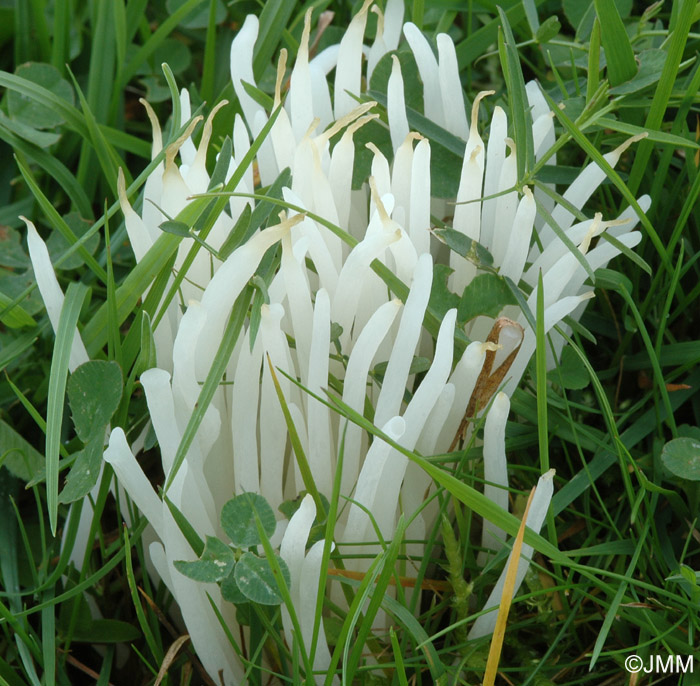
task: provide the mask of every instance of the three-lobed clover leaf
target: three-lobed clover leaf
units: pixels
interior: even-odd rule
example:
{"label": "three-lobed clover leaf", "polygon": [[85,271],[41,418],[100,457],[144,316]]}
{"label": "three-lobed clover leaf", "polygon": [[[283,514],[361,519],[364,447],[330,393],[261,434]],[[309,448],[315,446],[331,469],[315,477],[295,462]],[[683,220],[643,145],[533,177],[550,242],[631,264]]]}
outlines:
{"label": "three-lobed clover leaf", "polygon": [[226,578],[222,580],[220,585],[222,596],[226,601],[236,605],[240,605],[248,602],[249,598],[243,594],[238,585],[235,578],[235,565],[234,567]]}
{"label": "three-lobed clover leaf", "polygon": [[[267,559],[261,558],[250,552],[245,552],[236,564],[234,570],[235,583],[242,594],[248,599],[261,605],[280,605],[283,601],[278,581]],[[291,582],[289,570],[285,562],[279,556],[275,556],[285,583],[289,588]]]}
{"label": "three-lobed clover leaf", "polygon": [[195,581],[220,584],[222,598],[238,606],[245,605],[250,601],[264,605],[280,605],[283,601],[280,589],[281,582],[289,586],[291,582],[289,570],[284,560],[275,554],[276,564],[271,565],[268,559],[249,551],[244,553],[240,548],[249,548],[261,544],[261,534],[268,538],[275,532],[276,518],[270,506],[262,496],[252,493],[244,493],[226,502],[221,513],[221,525],[236,550],[215,537],[208,536],[203,552],[197,561],[175,561],[174,565],[178,571]]}
{"label": "three-lobed clover leaf", "polygon": [[265,533],[268,538],[274,533],[276,525],[276,519],[273,511],[265,499],[260,495],[253,493],[244,493],[228,501],[224,506],[221,513],[221,526],[234,545],[240,548],[246,548],[260,544],[261,540],[255,518],[256,512]]}
{"label": "three-lobed clover leaf", "polygon": [[207,536],[205,547],[199,560],[191,561],[175,561],[174,565],[177,570],[186,576],[196,581],[208,583],[217,583],[227,578],[235,566],[235,555],[230,547],[215,537]]}

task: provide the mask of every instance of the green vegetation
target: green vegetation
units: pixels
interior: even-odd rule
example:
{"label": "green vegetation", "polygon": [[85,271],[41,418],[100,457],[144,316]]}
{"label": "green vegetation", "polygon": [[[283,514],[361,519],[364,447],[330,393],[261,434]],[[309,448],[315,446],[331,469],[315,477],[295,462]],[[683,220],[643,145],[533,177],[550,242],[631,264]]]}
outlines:
{"label": "green vegetation", "polygon": [[[428,504],[441,514],[422,540],[424,558],[412,558],[407,521],[399,517],[395,537],[373,547],[363,574],[344,569],[353,556],[349,546],[333,549],[335,524],[347,506],[338,476],[325,492],[316,486],[303,438],[294,431],[296,381],[277,373],[273,390],[290,437],[287,460],[296,460],[311,505],[309,546],[317,541],[321,578],[311,644],[286,640],[284,622],[299,636],[293,575],[277,551],[274,520],[289,519],[304,506],[302,497],[286,500],[276,514],[262,496],[240,495],[215,514],[226,536],[203,538],[171,498],[179,469],[215,394],[225,387],[228,360],[245,325],[256,332],[281,256],[267,252],[233,307],[168,472],[164,473],[140,377],[157,359],[153,331],[166,314],[161,298],[184,308],[183,284],[198,252],[207,253],[210,233],[273,124],[277,109],[227,183],[222,159],[230,159],[234,116],[241,111],[229,74],[230,44],[250,12],[261,18],[252,64],[257,86],[247,86],[252,98],[273,113],[278,52],[288,50],[290,66],[300,47],[306,9],[313,8],[312,44],[322,11],[335,12],[315,49],[337,43],[362,4],[325,0],[302,3],[210,0],[0,0],[0,410],[0,684],[216,683],[187,639],[171,593],[150,571],[152,530],[101,457],[107,427],[142,447],[137,460],[195,554],[180,557],[174,568],[235,604],[230,613],[245,630],[227,637],[248,683],[313,683],[311,655],[325,631],[332,669],[349,684],[481,684],[490,640],[466,641],[468,633],[503,568],[511,541],[484,566],[479,560],[482,516],[515,537],[530,488],[541,474],[555,467],[554,496],[540,534],[524,535],[536,552],[511,609],[499,664],[500,678],[522,686],[628,683],[623,660],[630,654],[700,656],[700,394],[700,173],[700,38],[697,0],[668,0],[647,5],[631,0],[411,0],[404,14],[432,40],[445,31],[454,40],[460,77],[469,104],[483,89],[496,91],[480,105],[489,118],[496,104],[505,109],[517,151],[517,191],[529,186],[559,200],[582,168],[593,160],[606,178],[575,217],[615,219],[628,207],[641,224],[642,242],[631,250],[609,233],[601,236],[624,254],[586,280],[597,294],[580,319],[566,318],[568,344],[556,365],[547,365],[553,347],[543,328],[544,303],[524,311],[537,335],[537,351],[512,399],[505,436],[511,515],[483,497],[482,422],[462,450],[427,457],[404,451],[434,482]],[[136,265],[119,202],[120,169],[129,201],[142,212],[144,183],[167,153],[151,158],[152,128],[140,98],[149,101],[163,126],[164,146],[182,136],[181,87],[189,91],[193,118],[228,100],[214,120],[206,167],[213,178],[205,193],[164,224],[154,247]],[[436,271],[423,333],[436,340],[441,319],[453,307],[459,324],[525,303],[516,283],[499,277],[488,252],[434,217],[435,236],[483,270],[462,294],[448,291],[448,273]],[[455,197],[465,143],[427,118],[415,63],[404,40],[397,51],[404,73],[408,125],[430,140],[434,197]],[[356,135],[355,188],[367,177],[373,158],[366,141],[392,154],[386,111],[390,57],[381,59],[363,96],[379,115]],[[254,188],[255,207],[245,211],[215,256],[228,256],[259,229],[278,225],[290,172],[284,170],[276,181]],[[53,329],[35,282],[22,215],[37,224],[66,298]],[[555,118],[556,141],[548,154],[536,161],[525,83],[537,78]],[[372,405],[361,415],[341,400],[342,388],[333,368],[317,400],[377,437]],[[91,361],[69,374],[76,324]],[[397,297],[406,300],[407,286],[381,265],[375,270]],[[175,281],[169,281],[181,240],[195,238]],[[632,136],[641,136],[615,166],[604,156]],[[378,18],[370,12],[364,43],[372,45]],[[329,332],[341,365],[343,331]],[[430,363],[416,356],[412,371],[423,375]],[[326,220],[349,246],[357,238]],[[698,683],[696,673],[676,677],[685,686]],[[467,336],[457,331],[454,348],[463,352]],[[381,383],[387,366],[370,371]],[[228,621],[211,598],[222,627]],[[573,243],[570,251],[590,270]]]}

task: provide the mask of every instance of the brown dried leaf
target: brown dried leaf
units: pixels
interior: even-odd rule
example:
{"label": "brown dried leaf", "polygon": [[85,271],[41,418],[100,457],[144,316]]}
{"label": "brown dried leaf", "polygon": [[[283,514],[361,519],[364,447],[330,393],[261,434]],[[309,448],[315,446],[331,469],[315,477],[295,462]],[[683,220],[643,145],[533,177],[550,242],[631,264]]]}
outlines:
{"label": "brown dried leaf", "polygon": [[499,317],[495,321],[485,343],[491,343],[500,346],[500,340],[501,332],[507,328],[515,328],[520,335],[520,341],[508,356],[493,373],[492,369],[498,348],[489,348],[486,353],[484,362],[463,418],[448,451],[452,452],[464,437],[468,424],[475,416],[478,411],[486,406],[498,389],[517,356],[524,338],[524,329],[520,324],[506,317]]}

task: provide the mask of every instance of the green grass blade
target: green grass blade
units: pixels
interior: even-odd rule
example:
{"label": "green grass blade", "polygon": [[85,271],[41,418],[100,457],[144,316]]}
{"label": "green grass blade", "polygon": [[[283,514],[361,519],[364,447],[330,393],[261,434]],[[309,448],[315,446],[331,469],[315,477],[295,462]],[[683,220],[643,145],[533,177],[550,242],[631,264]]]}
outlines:
{"label": "green grass blade", "polygon": [[100,2],[95,5],[96,16],[94,25],[92,29],[92,39],[86,97],[88,106],[95,120],[102,123],[106,122],[114,78],[115,52],[115,33],[113,28],[116,19],[113,9],[118,2]]}
{"label": "green grass blade", "polygon": [[18,304],[13,302],[12,299],[0,291],[0,320],[6,326],[10,328],[21,328],[27,326],[36,326],[36,321]]}
{"label": "green grass blade", "polygon": [[283,575],[277,558],[257,512],[253,511],[256,525],[267,560],[272,570],[285,605],[289,613],[294,629],[295,637],[299,642],[302,657],[305,667],[307,675],[307,683],[313,684],[313,680],[312,676],[313,668],[303,642],[303,636],[294,604],[291,597],[290,592]]}
{"label": "green grass blade", "polygon": [[588,50],[588,75],[586,87],[586,103],[588,104],[592,102],[599,84],[601,31],[599,19],[596,16],[591,34]]}
{"label": "green grass blade", "polygon": [[[597,637],[591,656],[589,665],[589,669],[593,669],[602,650],[611,628],[613,622],[618,614],[618,610],[628,586],[628,582],[623,582],[618,585],[617,591],[608,609],[602,626]],[[650,524],[648,520],[642,534],[639,538],[636,549],[627,569],[626,576],[628,579],[632,579],[635,572],[640,555],[645,545]]]}
{"label": "green grass blade", "polygon": [[312,496],[318,513],[324,512],[324,506],[318,490],[309,464],[291,415],[276,373],[268,354],[267,361],[270,373],[286,424],[294,454],[296,458],[305,488]]}
{"label": "green grass blade", "polygon": [[649,264],[636,252],[627,247],[618,239],[612,235],[606,232],[601,235],[601,239],[611,244],[623,255],[629,260],[636,265],[643,271],[650,276],[652,275],[653,271]]}
{"label": "green grass blade", "polygon": [[587,139],[579,128],[568,116],[551,98],[546,91],[542,90],[544,96],[559,122],[569,134],[598,166],[604,171],[606,175],[620,192],[624,198],[634,209],[654,246],[662,259],[665,268],[672,274],[673,266],[667,253],[666,249],[657,232],[639,205],[632,191],[625,183],[611,165],[604,159],[603,155],[592,142]]}
{"label": "green grass blade", "polygon": [[[227,203],[227,197],[236,187],[255,158],[260,147],[269,134],[281,110],[281,105],[271,115],[268,121],[255,139],[217,199],[216,204],[210,209],[206,220],[199,232],[199,236],[204,242]],[[195,242],[186,256],[165,297],[161,304],[159,312],[155,318],[153,326],[157,327],[167,308],[177,292],[189,269],[201,247],[201,242]],[[209,207],[207,200],[207,194],[195,198],[194,202],[184,208],[177,219],[181,222],[183,213],[190,212],[194,213],[191,219],[184,222],[192,227],[205,209]],[[198,209],[195,216],[193,206]],[[195,205],[199,201],[201,205]]]}
{"label": "green grass blade", "polygon": [[[55,597],[52,601],[39,603],[32,607],[26,609],[21,612],[15,613],[15,617],[20,618],[39,612],[45,607],[53,604],[57,605],[70,600],[81,594],[86,590],[94,587],[121,563],[126,551],[123,546],[120,545],[117,552],[99,569],[91,575],[86,577],[74,585],[68,590]],[[131,539],[132,546],[140,537],[148,524],[147,520],[143,519],[133,531]],[[52,584],[55,584],[57,579],[61,576],[54,573],[51,577],[55,577]],[[45,588],[49,586],[48,582],[44,584]],[[77,505],[83,501],[76,501]]]}
{"label": "green grass blade", "polygon": [[[43,675],[44,683],[49,684],[55,683],[56,673],[56,643],[55,610],[54,604],[42,609],[41,616],[41,638],[43,658],[44,671]],[[53,589],[48,589],[44,595],[44,601],[52,601],[54,596]]]}
{"label": "green grass blade", "polygon": [[54,18],[52,42],[51,62],[62,75],[65,75],[65,65],[68,60],[71,23],[73,15],[71,9],[71,0],[56,0],[54,4]]}
{"label": "green grass blade", "polygon": [[79,111],[70,103],[49,90],[26,79],[4,71],[0,71],[0,86],[13,90],[35,102],[51,108],[65,120],[67,125],[78,133],[84,138],[88,136],[88,131],[83,117]]}
{"label": "green grass blade", "polygon": [[178,86],[174,75],[171,69],[167,63],[163,63],[161,67],[170,92],[172,107],[172,113],[169,131],[166,141],[172,141],[176,140],[178,127],[181,121],[181,104]]}
{"label": "green grass blade", "polygon": [[208,103],[213,104],[214,92],[214,81],[216,61],[216,33],[217,31],[216,22],[217,0],[210,0],[208,23],[204,51],[203,69],[200,93],[203,100]]}
{"label": "green grass blade", "polygon": [[127,38],[127,12],[125,4],[125,0],[114,0],[114,36],[117,58],[117,65],[126,64],[126,54],[128,45]]}
{"label": "green grass blade", "polygon": [[413,0],[412,11],[411,13],[412,21],[419,29],[423,30],[424,12],[424,0]]}
{"label": "green grass blade", "polygon": [[145,15],[148,4],[148,0],[129,0],[126,7],[126,25],[127,31],[126,38],[127,44],[131,42],[139,29],[139,25],[142,18]]}
{"label": "green grass blade", "polygon": [[128,531],[125,527],[124,532],[124,543],[126,575],[132,601],[137,617],[138,622],[147,644],[157,664],[162,663],[163,657],[162,647],[159,642],[160,636],[156,638],[146,618],[138,591],[130,552],[131,546],[129,540]]}
{"label": "green grass blade", "polygon": [[284,0],[267,0],[264,4],[259,20],[259,31],[254,50],[253,69],[256,80],[260,79],[276,51],[284,30],[287,25],[295,7],[295,3]]}
{"label": "green grass blade", "polygon": [[58,475],[59,450],[69,359],[80,311],[88,291],[87,287],[77,282],[72,282],[67,290],[61,311],[52,360],[49,379],[46,444],[46,473],[47,507],[52,535],[56,534],[58,511]]}
{"label": "green grass blade", "polygon": [[[373,583],[382,570],[386,555],[386,550],[374,559],[360,584],[354,599],[349,609],[336,643],[326,677],[325,686],[330,686],[333,682],[333,677],[344,653],[346,658],[349,645],[351,641],[350,636],[360,616],[364,603],[371,593]],[[342,659],[345,665],[346,659]]]}
{"label": "green grass blade", "polygon": [[615,2],[608,0],[594,0],[597,17],[600,23],[601,39],[606,58],[608,80],[613,87],[632,79],[637,74],[637,66],[631,44]]}
{"label": "green grass blade", "polygon": [[[638,126],[619,120],[606,117],[595,118],[595,124],[604,128],[609,129],[630,135],[638,135],[643,133],[647,133],[647,141],[670,146],[674,148],[687,148],[693,150],[699,150],[700,146],[697,142],[685,137],[661,131],[649,130],[648,128]],[[643,140],[640,145],[640,149],[644,142]],[[636,156],[639,157],[639,149]]]}
{"label": "green grass blade", "polygon": [[[683,55],[693,19],[694,12],[697,4],[695,0],[681,0],[680,8],[673,32],[670,37],[670,42],[666,59],[652,102],[644,127],[655,131],[660,128],[676,81],[676,77]],[[651,142],[642,141],[637,152],[630,174],[628,185],[631,193],[635,194],[639,187],[644,173],[647,169],[652,150]]]}
{"label": "green grass blade", "polygon": [[4,115],[0,113],[0,138],[14,148],[16,154],[19,153],[35,163],[48,174],[51,178],[55,179],[71,200],[75,209],[85,218],[92,218],[92,208],[85,192],[69,169],[55,156],[50,154],[43,149],[19,137],[4,125],[5,121]]}
{"label": "green grass blade", "polygon": [[[437,483],[445,488],[450,494],[473,510],[478,515],[492,522],[512,536],[516,536],[520,522],[514,515],[506,512],[477,490],[417,454],[406,449],[386,435],[371,422],[352,409],[339,398],[328,392],[327,396],[330,401],[330,407],[373,435],[380,438],[428,473]],[[572,563],[567,554],[561,551],[545,539],[528,528],[525,535],[525,542],[553,560],[568,566]],[[321,401],[325,401],[311,393],[311,395]]]}
{"label": "green grass blade", "polygon": [[436,649],[421,623],[406,607],[396,600],[387,595],[385,595],[382,601],[384,608],[393,615],[401,623],[416,642],[416,643],[424,653],[433,681],[437,685],[446,684],[445,677],[445,668]]}
{"label": "green grass blade", "polygon": [[517,157],[518,179],[522,179],[527,171],[534,167],[534,144],[532,130],[532,122],[520,60],[515,39],[508,21],[507,14],[499,7],[499,14],[502,24],[503,33],[499,35],[499,51],[502,41],[506,62],[503,66],[507,87],[510,109],[510,114],[513,125],[513,137],[516,145]]}
{"label": "green grass blade", "polygon": [[[163,233],[140,262],[132,269],[116,291],[117,317],[120,326],[134,309],[143,293],[158,275],[177,249],[181,238],[172,234]],[[108,309],[107,304],[103,303],[84,328],[83,337],[84,342],[91,356],[96,354],[104,346],[108,339]]]}
{"label": "green grass blade", "polygon": [[655,349],[648,332],[644,321],[631,294],[621,285],[618,291],[621,295],[630,309],[643,340],[654,374],[654,378],[658,387],[658,392],[666,411],[666,421],[672,432],[674,439],[678,435],[674,416],[664,378]]}
{"label": "green grass blade", "polygon": [[154,33],[150,37],[144,45],[139,48],[124,68],[121,73],[118,90],[121,91],[126,84],[135,76],[140,66],[146,62],[152,55],[155,51],[180,23],[184,19],[205,0],[186,0],[177,10],[167,17]]}
{"label": "green grass blade", "polygon": [[346,422],[341,437],[331,497],[327,516],[324,545],[320,570],[320,575],[318,591],[316,599],[316,609],[311,647],[309,653],[312,660],[316,654],[326,591],[326,585],[328,577],[327,572],[334,543],[334,533],[337,520],[342,476],[344,461],[344,455],[347,424]]}
{"label": "green grass blade", "polygon": [[[498,30],[502,20],[498,16],[479,29],[470,34],[456,46],[456,53],[460,69],[464,69],[471,65],[476,59],[482,56],[498,41]],[[508,23],[511,27],[517,27],[526,17],[525,10],[521,1],[512,4],[505,12]],[[535,6],[539,8],[546,0],[535,0]]]}
{"label": "green grass blade", "polygon": [[107,204],[105,201],[105,247],[107,258],[107,295],[108,317],[108,359],[117,361],[121,369],[124,369],[121,340],[120,327],[118,320],[115,292],[116,288],[113,268],[109,226],[107,216]]}
{"label": "green grass blade", "polygon": [[526,18],[533,37],[536,36],[540,24],[536,5],[534,0],[522,0],[523,7],[525,12]]}
{"label": "green grass blade", "polygon": [[536,304],[536,382],[537,412],[538,420],[537,424],[540,464],[540,469],[543,474],[549,471],[549,460],[547,396],[546,342],[545,331],[545,325],[543,277],[540,269],[538,277],[538,286]]}
{"label": "green grass blade", "polygon": [[143,139],[103,124],[99,124],[98,128],[105,140],[113,147],[119,149],[135,154],[142,158],[150,161],[151,157],[151,143]]}
{"label": "green grass blade", "polygon": [[201,539],[194,528],[187,519],[172,501],[166,495],[162,495],[165,502],[181,532],[197,557],[201,557],[205,544]]}
{"label": "green grass blade", "polygon": [[52,227],[59,231],[64,238],[72,245],[78,243],[81,245],[76,249],[81,257],[98,279],[106,284],[107,280],[107,276],[105,271],[83,245],[85,241],[89,237],[87,233],[79,239],[77,238],[72,230],[43,193],[39,187],[30,170],[20,160],[16,155],[15,159],[21,173],[27,184],[37,200],[39,205],[46,215]]}
{"label": "green grass blade", "polygon": [[408,681],[404,665],[401,647],[399,644],[398,639],[393,627],[390,627],[390,635],[393,653],[396,666],[396,677],[400,686],[408,686]]}
{"label": "green grass blade", "polygon": [[[591,280],[596,279],[588,261],[571,239],[553,218],[551,214],[541,202],[536,198],[536,204],[538,213],[544,218],[547,224],[575,258]],[[534,185],[545,194],[550,196],[577,216],[582,214],[563,198],[546,185],[535,179]]]}
{"label": "green grass blade", "polygon": [[[352,683],[363,654],[366,649],[366,642],[369,637],[374,619],[382,603],[383,598],[391,578],[394,574],[394,567],[403,542],[404,533],[406,524],[402,514],[397,524],[393,539],[387,551],[382,554],[383,560],[382,567],[375,584],[371,585],[370,601],[361,624],[360,625],[349,656],[347,658],[347,651],[343,663],[343,682]],[[346,652],[350,642],[346,642]]]}
{"label": "green grass blade", "polygon": [[195,437],[205,413],[222,379],[234,348],[242,329],[253,292],[252,287],[247,286],[239,296],[233,306],[231,316],[206,379],[202,387],[193,411],[190,417],[177,450],[172,467],[167,477],[164,489],[166,493],[180,468]]}
{"label": "green grass blade", "polygon": [[14,60],[15,64],[19,65],[31,60],[33,56],[31,33],[31,10],[30,5],[26,2],[16,1],[14,13]]}
{"label": "green grass blade", "polygon": [[[104,175],[112,191],[114,197],[117,197],[117,174],[120,167],[124,167],[123,161],[112,147],[106,140],[99,127],[89,104],[71,70],[69,72],[80,101],[90,140],[95,151]],[[127,185],[132,184],[132,179],[127,170],[123,168]],[[83,154],[87,154],[89,150],[84,141]],[[83,159],[81,155],[81,169],[79,175],[83,167]]]}

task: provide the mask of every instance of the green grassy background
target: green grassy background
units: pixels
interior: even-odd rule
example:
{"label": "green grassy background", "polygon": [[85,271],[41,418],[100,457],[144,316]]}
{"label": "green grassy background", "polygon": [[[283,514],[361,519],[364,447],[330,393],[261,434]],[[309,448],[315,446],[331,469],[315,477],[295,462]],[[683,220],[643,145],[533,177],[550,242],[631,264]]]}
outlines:
{"label": "green grassy background", "polygon": [[[700,397],[698,169],[698,4],[693,0],[669,0],[650,6],[629,0],[505,0],[499,3],[510,25],[498,47],[500,18],[495,1],[414,1],[406,4],[406,15],[431,36],[447,30],[455,41],[463,85],[469,99],[484,88],[497,90],[493,101],[523,113],[524,96],[517,77],[537,78],[556,104],[559,167],[550,179],[523,168],[520,179],[556,182],[560,193],[589,159],[597,160],[631,134],[646,131],[649,137],[630,150],[585,208],[611,218],[644,192],[653,198],[634,259],[621,258],[596,279],[597,293],[558,369],[538,375],[535,360],[526,383],[514,394],[506,441],[517,514],[521,496],[547,462],[557,469],[555,498],[543,537],[567,555],[552,558],[539,554],[512,613],[501,662],[503,676],[520,685],[628,683],[622,663],[626,654],[697,654],[700,609],[698,508],[700,475],[689,459],[682,479],[667,469],[668,443],[682,436],[700,438]],[[63,394],[50,384],[55,339],[34,284],[20,213],[34,220],[48,244],[92,357],[119,361],[127,383],[113,423],[131,427],[146,405],[133,381],[138,344],[139,305],[123,286],[134,265],[116,198],[116,168],[124,168],[128,186],[140,187],[149,171],[151,131],[139,98],[149,99],[163,123],[171,115],[173,85],[188,87],[195,108],[227,99],[235,104],[216,117],[212,156],[230,130],[237,105],[229,79],[228,50],[234,33],[249,11],[262,17],[254,64],[261,91],[272,93],[275,56],[281,46],[296,54],[306,7],[336,12],[323,41],[336,42],[358,4],[327,1],[310,3],[183,0],[0,0],[0,366],[0,578],[0,682],[11,685],[152,682],[178,633],[168,620],[169,597],[143,573],[142,523],[125,531],[103,480],[94,526],[98,541],[81,570],[71,569],[50,531],[51,520],[70,535],[76,524],[37,481],[52,444],[55,480],[81,446],[64,417]],[[357,661],[351,680],[361,683],[433,683],[433,668],[474,685],[482,680],[487,644],[466,644],[456,627],[469,624],[456,589],[425,599],[418,627],[407,619],[401,632],[370,644],[382,667]],[[478,608],[493,584],[498,568],[478,577],[469,506],[455,506],[455,545],[445,551],[433,532],[431,560],[471,581]],[[256,610],[257,641],[291,682],[299,680],[299,668],[276,632],[279,610]],[[168,683],[203,683],[197,660],[185,645],[171,663]],[[478,475],[461,473],[452,461],[434,459],[433,466],[478,485]],[[258,650],[249,652],[250,683],[265,683]],[[354,634],[342,632],[342,616],[331,613],[329,631],[352,646]],[[105,624],[90,620],[85,592],[100,606]],[[459,501],[461,495],[450,481],[439,497]],[[433,654],[416,648],[430,636]],[[682,684],[700,683],[698,674],[684,677]]]}

